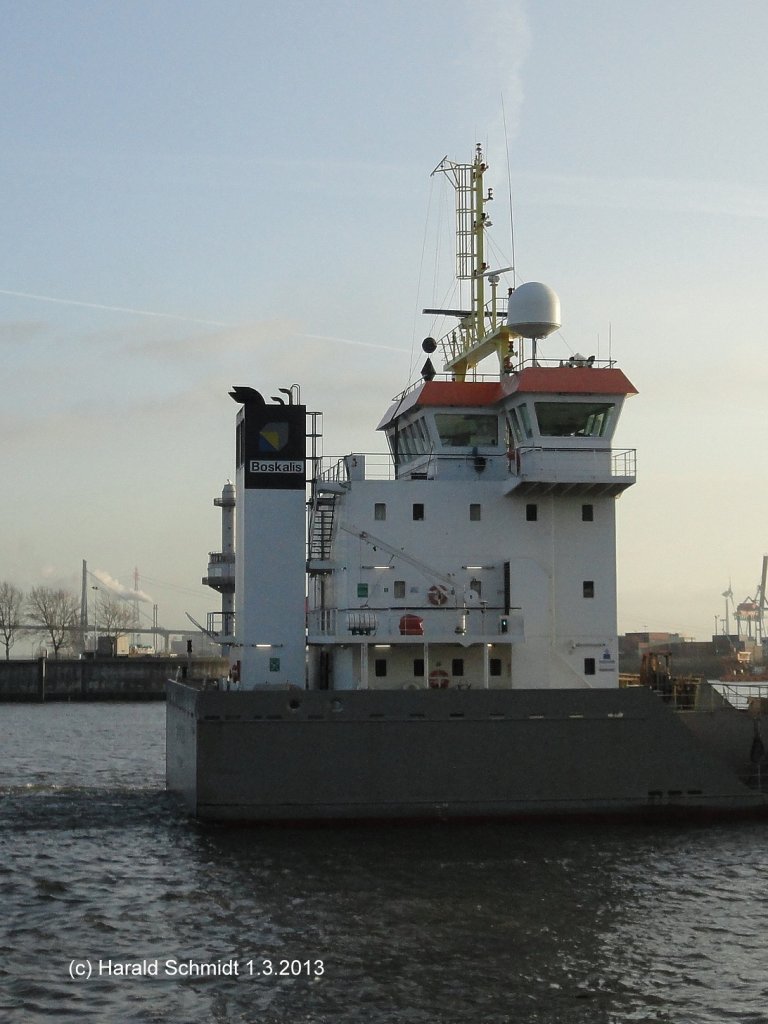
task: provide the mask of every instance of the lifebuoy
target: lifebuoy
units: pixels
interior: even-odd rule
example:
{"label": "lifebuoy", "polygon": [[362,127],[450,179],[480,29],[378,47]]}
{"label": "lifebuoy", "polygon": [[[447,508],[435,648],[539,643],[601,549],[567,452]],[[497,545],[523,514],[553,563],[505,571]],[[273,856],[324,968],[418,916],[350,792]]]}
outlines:
{"label": "lifebuoy", "polygon": [[437,668],[430,671],[429,676],[429,688],[448,688],[450,680],[448,673],[445,670]]}
{"label": "lifebuoy", "polygon": [[448,601],[448,590],[445,586],[439,585],[434,585],[429,588],[428,595],[429,603],[435,606],[444,606]]}

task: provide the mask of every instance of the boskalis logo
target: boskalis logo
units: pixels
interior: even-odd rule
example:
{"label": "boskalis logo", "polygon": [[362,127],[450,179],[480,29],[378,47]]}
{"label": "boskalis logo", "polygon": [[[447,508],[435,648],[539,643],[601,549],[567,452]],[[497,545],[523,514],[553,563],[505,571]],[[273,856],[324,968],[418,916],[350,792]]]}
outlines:
{"label": "boskalis logo", "polygon": [[259,433],[258,448],[260,452],[269,453],[276,453],[281,451],[286,445],[289,439],[289,424],[285,422],[269,422],[262,427]]}
{"label": "boskalis logo", "polygon": [[[288,444],[290,437],[290,424],[278,421],[265,424],[259,431],[258,440],[258,451],[273,456],[282,451]],[[257,474],[303,474],[305,469],[303,460],[283,460],[272,457],[263,459],[252,459],[250,463],[250,472]]]}

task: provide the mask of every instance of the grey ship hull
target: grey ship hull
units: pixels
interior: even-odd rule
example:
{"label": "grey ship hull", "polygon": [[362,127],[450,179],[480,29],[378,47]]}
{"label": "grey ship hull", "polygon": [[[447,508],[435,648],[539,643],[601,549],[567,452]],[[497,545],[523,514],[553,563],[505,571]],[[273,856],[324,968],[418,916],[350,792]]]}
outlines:
{"label": "grey ship hull", "polygon": [[749,783],[753,722],[733,708],[677,714],[647,689],[605,690],[278,691],[204,692],[180,683],[169,683],[167,706],[167,787],[181,795],[190,813],[204,820],[257,822],[389,819],[447,819],[579,816],[620,816],[695,813],[758,813],[768,808],[766,796]]}

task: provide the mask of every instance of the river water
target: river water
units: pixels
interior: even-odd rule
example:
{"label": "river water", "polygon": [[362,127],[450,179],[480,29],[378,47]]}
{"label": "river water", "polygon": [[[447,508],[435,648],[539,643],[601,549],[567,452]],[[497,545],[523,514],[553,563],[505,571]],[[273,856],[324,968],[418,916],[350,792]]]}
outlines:
{"label": "river water", "polygon": [[580,1024],[768,1022],[768,825],[756,823],[704,826],[487,825],[314,828],[231,828],[204,826],[188,820],[164,791],[164,706],[160,704],[0,705],[0,1021],[22,1024],[53,1021],[293,1024],[299,1022]]}

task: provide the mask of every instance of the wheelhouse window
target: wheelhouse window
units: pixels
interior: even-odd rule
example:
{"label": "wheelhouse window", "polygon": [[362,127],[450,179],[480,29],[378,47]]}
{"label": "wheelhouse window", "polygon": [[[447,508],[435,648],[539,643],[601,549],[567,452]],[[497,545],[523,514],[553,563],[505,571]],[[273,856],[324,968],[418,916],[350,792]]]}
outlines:
{"label": "wheelhouse window", "polygon": [[613,403],[544,402],[536,402],[535,407],[540,433],[544,436],[575,437],[603,437],[607,431]]}
{"label": "wheelhouse window", "polygon": [[523,434],[518,417],[517,412],[514,408],[508,411],[507,418],[508,426],[511,432],[511,440],[513,439],[515,444],[519,445],[523,443]]}
{"label": "wheelhouse window", "polygon": [[436,413],[435,420],[441,442],[444,447],[464,447],[497,446],[498,442],[498,417],[494,415],[480,414],[450,413]]}
{"label": "wheelhouse window", "polygon": [[394,457],[401,463],[409,462],[418,456],[430,453],[432,446],[427,428],[422,416],[416,420],[409,423],[400,424],[392,430],[387,432],[387,439]]}
{"label": "wheelhouse window", "polygon": [[520,420],[522,424],[525,437],[529,439],[533,437],[533,432],[528,409],[526,405],[521,405],[518,410],[520,416]]}

